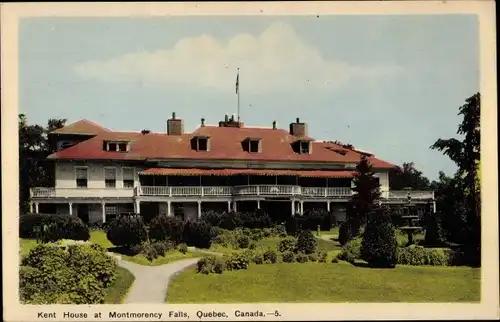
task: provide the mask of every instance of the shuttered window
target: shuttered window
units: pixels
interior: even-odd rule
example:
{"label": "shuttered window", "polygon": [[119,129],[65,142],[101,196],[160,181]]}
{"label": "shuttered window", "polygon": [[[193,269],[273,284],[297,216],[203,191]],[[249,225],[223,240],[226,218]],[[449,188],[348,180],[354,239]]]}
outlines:
{"label": "shuttered window", "polygon": [[115,188],[116,186],[116,168],[105,168],[105,187],[108,188]]}
{"label": "shuttered window", "polygon": [[77,188],[87,188],[88,186],[88,169],[86,168],[75,168],[76,184]]}
{"label": "shuttered window", "polygon": [[132,168],[123,168],[123,187],[126,188],[133,188],[134,186],[134,169]]}

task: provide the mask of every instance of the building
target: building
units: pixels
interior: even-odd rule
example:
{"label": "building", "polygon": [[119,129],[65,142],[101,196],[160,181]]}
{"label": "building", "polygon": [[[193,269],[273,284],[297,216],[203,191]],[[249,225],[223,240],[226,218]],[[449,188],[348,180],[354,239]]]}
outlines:
{"label": "building", "polygon": [[[55,162],[55,186],[48,188],[36,187],[31,189],[30,211],[40,213],[53,212],[77,215],[86,222],[104,222],[117,214],[124,212],[176,215],[194,219],[207,209],[232,210],[253,210],[261,208],[269,212],[276,211],[300,215],[305,209],[321,207],[333,211],[339,219],[343,220],[345,205],[352,193],[351,187],[354,170],[362,155],[368,157],[380,182],[383,203],[404,203],[407,198],[407,191],[390,191],[388,172],[394,165],[377,158],[373,155],[339,143],[316,141],[307,135],[307,125],[298,119],[290,125],[288,130],[277,128],[275,121],[270,128],[247,127],[241,122],[227,116],[216,126],[205,125],[205,120],[201,118],[201,125],[193,133],[185,133],[182,119],[177,118],[173,112],[172,118],[167,121],[167,133],[156,133],[146,130],[139,132],[115,132],[85,119],[68,125],[49,134],[49,140],[57,151],[47,158]],[[417,203],[426,204],[433,199],[433,191],[412,191],[412,200]]]}

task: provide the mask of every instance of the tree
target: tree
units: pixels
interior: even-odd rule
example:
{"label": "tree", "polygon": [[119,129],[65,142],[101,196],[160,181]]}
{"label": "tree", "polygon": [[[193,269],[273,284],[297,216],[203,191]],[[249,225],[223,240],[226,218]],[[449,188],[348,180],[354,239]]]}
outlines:
{"label": "tree", "polygon": [[[446,155],[458,166],[458,170],[455,176],[455,184],[463,191],[465,204],[465,217],[467,229],[467,241],[469,246],[480,247],[480,197],[478,184],[478,167],[480,159],[480,94],[477,93],[466,99],[465,104],[460,107],[458,115],[463,117],[462,122],[459,124],[457,134],[462,136],[462,140],[454,138],[446,139],[438,139],[430,148],[443,152]],[[478,255],[480,253],[477,248]]]}
{"label": "tree", "polygon": [[363,235],[361,250],[361,258],[367,262],[372,267],[394,267],[396,263],[397,240],[396,239],[395,229],[391,222],[391,215],[388,208],[383,208],[379,207],[371,213]]}
{"label": "tree", "polygon": [[362,155],[360,163],[356,167],[356,171],[354,175],[353,184],[354,185],[353,189],[354,193],[350,201],[353,210],[347,219],[350,223],[352,228],[352,237],[356,237],[359,233],[360,228],[366,219],[368,214],[371,213],[376,206],[376,202],[380,197],[380,185],[377,177],[376,178],[371,165],[367,157],[363,156]]}
{"label": "tree", "polygon": [[407,187],[412,188],[416,190],[426,190],[430,188],[430,183],[429,179],[423,176],[422,172],[417,170],[413,162],[406,162],[408,163],[403,163],[402,167],[398,167],[393,169],[389,172],[389,184],[391,190],[402,190]]}
{"label": "tree", "polygon": [[35,125],[28,125],[27,118],[25,114],[19,114],[18,118],[19,132],[19,153],[20,179],[19,183],[20,195],[20,211],[23,213],[28,211],[29,191],[29,187],[42,186],[53,186],[54,178],[54,167],[46,161],[47,156],[54,152],[54,148],[49,140],[49,133],[65,125],[67,119],[48,119],[47,126]]}

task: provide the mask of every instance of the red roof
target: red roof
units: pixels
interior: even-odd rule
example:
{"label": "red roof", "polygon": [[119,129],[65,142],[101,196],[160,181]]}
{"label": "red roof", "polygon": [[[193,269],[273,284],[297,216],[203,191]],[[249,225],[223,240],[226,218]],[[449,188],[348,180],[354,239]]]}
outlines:
{"label": "red roof", "polygon": [[[313,141],[311,154],[299,154],[294,151],[291,144],[300,138],[290,135],[288,131],[281,129],[243,127],[239,128],[211,126],[199,127],[195,132],[178,135],[168,135],[164,133],[149,133],[145,134],[139,133],[102,131],[94,137],[68,148],[53,154],[48,158],[55,159],[112,160],[180,159],[213,160],[281,161],[292,162],[343,163],[358,163],[362,154],[358,152],[330,142]],[[130,150],[126,152],[108,152],[103,150],[103,140],[125,140],[130,141]],[[210,151],[196,151],[191,148],[191,139],[195,136],[210,136]],[[261,137],[261,151],[257,153],[246,152],[242,146],[242,142],[249,137]],[[368,158],[375,168],[391,168],[395,166],[372,156]]]}
{"label": "red roof", "polygon": [[55,130],[50,133],[55,134],[74,134],[91,135],[95,135],[104,132],[109,132],[109,130],[94,122],[84,119],[79,121],[78,121],[65,126],[59,129]]}
{"label": "red roof", "polygon": [[151,168],[140,172],[143,175],[163,175],[176,176],[174,175],[183,176],[225,176],[240,175],[283,176],[296,176],[303,177],[326,178],[349,178],[353,177],[354,171],[333,171],[313,170],[309,171],[305,170],[298,170],[264,169],[189,169],[167,168]]}

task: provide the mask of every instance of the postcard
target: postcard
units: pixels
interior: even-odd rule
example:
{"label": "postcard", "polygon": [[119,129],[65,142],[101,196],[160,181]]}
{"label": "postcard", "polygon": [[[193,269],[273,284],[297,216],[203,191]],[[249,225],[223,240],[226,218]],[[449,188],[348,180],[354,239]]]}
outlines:
{"label": "postcard", "polygon": [[4,316],[6,321],[232,321],[442,319],[487,319],[499,317],[496,59],[494,5],[493,1],[378,1],[305,2],[75,3],[2,3],[2,179]]}

